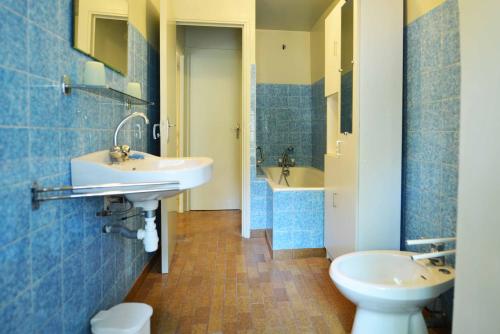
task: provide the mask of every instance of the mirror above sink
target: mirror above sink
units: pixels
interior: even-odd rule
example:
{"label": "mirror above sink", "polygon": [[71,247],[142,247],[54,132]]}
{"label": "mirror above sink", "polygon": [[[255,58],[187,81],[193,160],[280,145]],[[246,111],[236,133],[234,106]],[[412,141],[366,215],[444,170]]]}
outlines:
{"label": "mirror above sink", "polygon": [[86,0],[74,0],[74,47],[78,50],[103,63],[126,76],[128,69],[128,30],[129,8],[128,0],[108,0],[104,1]]}

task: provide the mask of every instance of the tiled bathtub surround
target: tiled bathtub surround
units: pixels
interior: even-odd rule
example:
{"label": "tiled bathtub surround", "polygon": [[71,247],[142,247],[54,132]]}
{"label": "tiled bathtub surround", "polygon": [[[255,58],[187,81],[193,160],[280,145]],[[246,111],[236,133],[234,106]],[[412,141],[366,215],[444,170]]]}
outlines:
{"label": "tiled bathtub surround", "polygon": [[[0,53],[0,171],[2,175],[0,191],[2,216],[0,223],[0,315],[1,333],[88,333],[88,321],[96,311],[121,301],[149,259],[140,242],[102,234],[102,225],[113,220],[109,218],[99,218],[94,214],[102,208],[102,199],[56,201],[44,203],[38,211],[31,211],[30,187],[33,180],[50,187],[70,183],[70,158],[86,153],[110,148],[114,127],[129,111],[114,102],[76,91],[70,96],[63,96],[59,90],[59,81],[62,74],[69,74],[75,83],[81,82],[83,65],[89,58],[73,49],[71,43],[72,1],[16,1],[0,0],[0,31],[2,42]],[[125,77],[108,69],[106,71],[107,80],[112,86],[123,89],[128,81],[141,81],[145,98],[158,102],[158,54],[134,27],[129,27],[129,75]],[[120,141],[132,144],[133,148],[155,153],[159,148],[149,139],[149,129],[140,136],[132,130],[135,126],[129,125],[122,134]],[[147,111],[152,124],[158,122],[158,107],[139,107],[135,110]],[[127,225],[131,228],[136,228],[143,223],[135,217]]]}
{"label": "tiled bathtub surround", "polygon": [[278,250],[320,248],[324,248],[324,216],[324,191],[320,190],[308,191],[272,191],[268,194],[272,197],[268,199],[268,216],[270,219],[268,229],[272,229],[272,250]]}
{"label": "tiled bathtub surround", "polygon": [[251,230],[271,228],[272,216],[271,209],[272,199],[270,190],[265,179],[256,175],[255,164],[256,160],[255,151],[256,146],[261,146],[264,151],[265,159],[264,166],[276,166],[278,160],[285,148],[291,145],[295,147],[294,157],[298,166],[312,166],[324,170],[324,155],[326,151],[326,102],[324,96],[324,78],[311,85],[290,85],[268,84],[255,84],[255,73],[252,78],[253,87],[256,86],[256,94],[252,101],[256,101],[256,110],[252,108],[250,117],[251,125]]}
{"label": "tiled bathtub surround", "polygon": [[326,108],[323,94],[323,79],[312,85],[263,84],[257,84],[257,95],[256,134],[257,146],[263,147],[265,158],[264,166],[276,166],[278,159],[286,148],[291,145],[295,148],[293,156],[298,166],[313,166],[323,169],[323,156],[326,151],[326,126],[325,122],[326,114]]}
{"label": "tiled bathtub surround", "polygon": [[[454,236],[456,231],[458,172],[458,158],[460,114],[460,62],[458,8],[458,0],[448,0],[405,28],[405,69],[404,130],[403,181],[402,241],[424,237]],[[453,297],[451,291],[445,294],[443,306],[449,316],[452,312]],[[428,247],[407,247],[411,250],[429,251]],[[453,256],[448,258],[453,262]]]}

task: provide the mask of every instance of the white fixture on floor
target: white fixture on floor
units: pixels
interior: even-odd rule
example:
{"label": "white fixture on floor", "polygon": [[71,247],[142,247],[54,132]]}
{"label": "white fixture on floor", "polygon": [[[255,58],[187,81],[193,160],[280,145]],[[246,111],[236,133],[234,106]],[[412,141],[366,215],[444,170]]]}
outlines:
{"label": "white fixture on floor", "polygon": [[357,305],[356,315],[352,332],[354,334],[424,334],[428,333],[421,311],[429,303],[453,286],[455,274],[453,268],[446,266],[434,266],[427,260],[414,261],[411,257],[417,253],[397,251],[367,251],[347,254],[339,257],[333,261],[330,267],[330,276],[343,295]]}
{"label": "white fixture on floor", "polygon": [[114,306],[108,310],[101,311],[94,316],[91,320],[91,332],[94,334],[150,334],[150,319],[153,313],[153,308],[149,305],[141,303],[123,303]]}
{"label": "white fixture on floor", "polygon": [[[143,241],[146,252],[152,252],[158,249],[158,236],[155,223],[155,211],[158,207],[159,200],[176,195],[181,192],[201,185],[211,180],[213,160],[209,158],[162,158],[146,153],[135,151],[128,152],[128,159],[119,163],[112,163],[108,150],[104,150],[85,155],[71,160],[71,177],[73,186],[105,185],[117,183],[122,184],[136,184],[128,190],[145,190],[149,192],[141,193],[125,194],[126,198],[133,203],[134,207],[142,208],[145,212],[145,229],[137,231],[137,238]],[[175,190],[162,190],[162,186],[153,184],[167,181],[176,181],[178,185]],[[100,188],[82,190],[82,192],[101,192],[114,189]]]}

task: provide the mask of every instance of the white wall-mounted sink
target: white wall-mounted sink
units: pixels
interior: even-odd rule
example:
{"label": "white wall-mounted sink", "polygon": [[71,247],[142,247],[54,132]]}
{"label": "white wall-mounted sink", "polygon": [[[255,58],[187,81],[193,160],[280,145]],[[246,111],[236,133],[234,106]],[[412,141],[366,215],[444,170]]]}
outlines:
{"label": "white wall-mounted sink", "polygon": [[[112,165],[107,149],[71,159],[71,177],[73,186],[84,186],[117,183],[148,183],[174,181],[179,183],[176,190],[161,190],[159,191],[124,195],[138,207],[142,207],[147,210],[155,210],[150,206],[154,201],[157,207],[157,201],[163,198],[170,197],[188,189],[194,188],[208,182],[212,175],[213,160],[209,158],[161,158],[147,153],[132,151],[130,156],[142,156],[144,159],[132,159]],[[149,185],[130,187],[135,190],[154,190],[161,186]],[[102,188],[95,190],[84,190],[84,192],[101,191],[107,190]]]}

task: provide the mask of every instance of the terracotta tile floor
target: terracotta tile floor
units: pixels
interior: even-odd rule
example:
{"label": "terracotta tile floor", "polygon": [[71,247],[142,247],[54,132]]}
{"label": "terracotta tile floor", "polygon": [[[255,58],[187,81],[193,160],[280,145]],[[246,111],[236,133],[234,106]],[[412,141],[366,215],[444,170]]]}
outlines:
{"label": "terracotta tile floor", "polygon": [[192,212],[179,215],[178,241],[169,275],[159,275],[159,262],[154,266],[136,292],[128,301],[136,301],[150,304],[154,309],[151,333],[350,333],[354,316],[355,307],[338,292],[328,275],[329,261],[323,258],[284,260],[271,260],[264,238],[245,240],[240,237],[240,213],[236,211],[214,211],[210,212]]}

